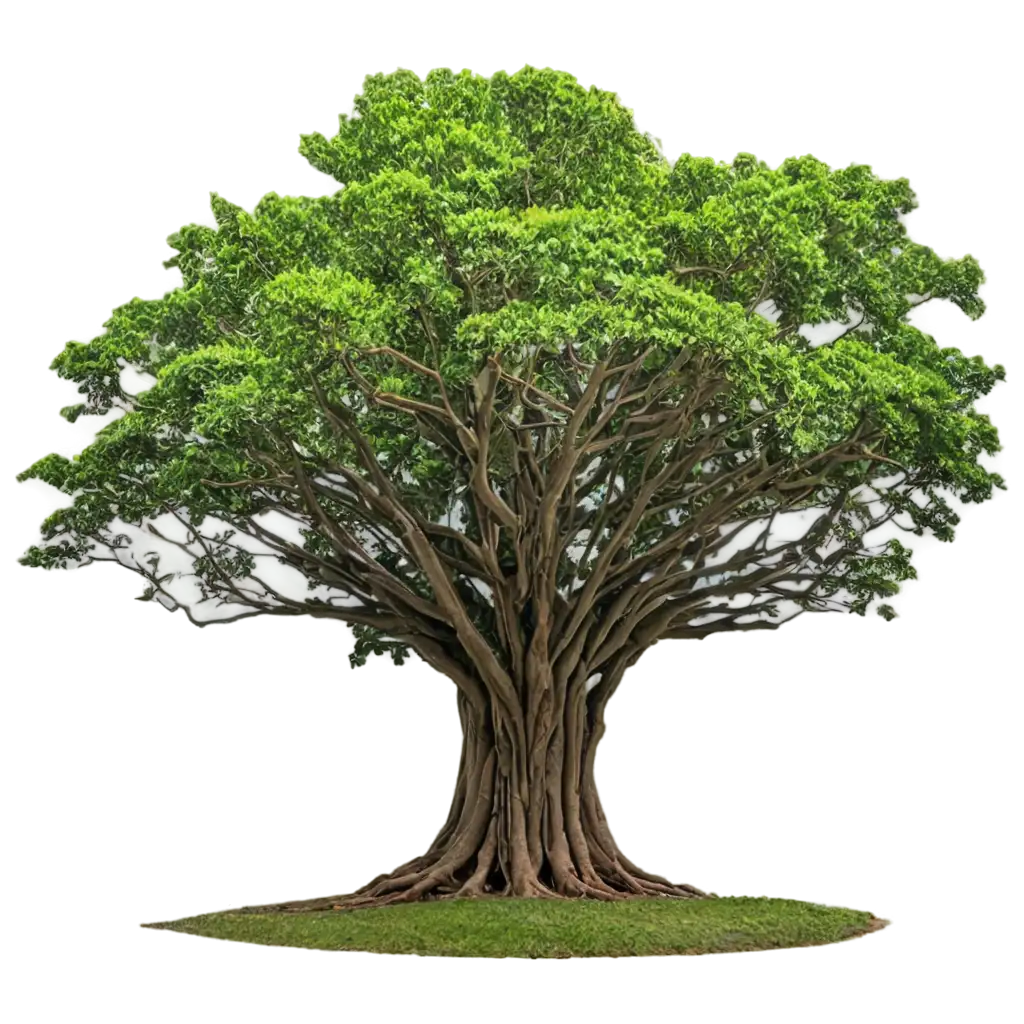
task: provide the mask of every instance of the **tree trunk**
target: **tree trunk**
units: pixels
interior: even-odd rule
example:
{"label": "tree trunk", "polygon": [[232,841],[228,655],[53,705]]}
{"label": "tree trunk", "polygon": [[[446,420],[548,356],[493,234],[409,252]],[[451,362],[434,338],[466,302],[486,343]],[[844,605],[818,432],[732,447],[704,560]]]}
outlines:
{"label": "tree trunk", "polygon": [[377,878],[353,893],[245,910],[288,911],[366,907],[440,898],[515,897],[621,899],[644,897],[706,898],[706,894],[687,884],[675,884],[638,868],[618,850],[603,813],[594,781],[594,755],[604,729],[603,710],[618,678],[588,688],[582,679],[559,698],[557,685],[547,687],[547,698],[531,699],[524,686],[525,743],[519,742],[495,703],[475,707],[462,689],[457,696],[464,736],[457,783],[447,821],[426,853]]}

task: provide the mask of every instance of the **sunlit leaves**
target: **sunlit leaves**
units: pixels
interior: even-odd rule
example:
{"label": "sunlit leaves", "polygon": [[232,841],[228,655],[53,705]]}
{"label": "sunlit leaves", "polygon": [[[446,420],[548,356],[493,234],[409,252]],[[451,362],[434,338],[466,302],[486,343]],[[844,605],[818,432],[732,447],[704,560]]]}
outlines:
{"label": "sunlit leaves", "polygon": [[495,211],[480,209],[446,219],[445,230],[460,254],[465,273],[481,281],[476,288],[478,305],[495,309],[512,297],[526,299],[540,294],[550,303],[566,305],[591,298],[613,296],[627,275],[659,276],[666,271],[665,254],[636,229],[636,220],[627,210],[611,208],[588,209],[580,206],[554,210],[531,206],[517,213],[507,208]]}
{"label": "sunlit leaves", "polygon": [[315,167],[347,185],[367,181],[382,172],[405,170],[423,178],[446,193],[451,208],[466,209],[481,205],[501,206],[521,195],[528,159],[524,143],[513,134],[487,80],[466,71],[456,75],[445,69],[436,69],[422,82],[409,71],[367,77],[356,105],[357,118],[341,115],[338,135],[328,140],[317,132],[303,136],[300,151]]}

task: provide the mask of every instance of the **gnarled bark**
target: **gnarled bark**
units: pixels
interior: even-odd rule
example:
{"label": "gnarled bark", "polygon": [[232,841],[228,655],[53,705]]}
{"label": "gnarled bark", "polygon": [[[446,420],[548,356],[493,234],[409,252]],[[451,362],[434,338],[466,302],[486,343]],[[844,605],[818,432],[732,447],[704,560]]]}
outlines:
{"label": "gnarled bark", "polygon": [[618,849],[601,807],[594,778],[594,758],[604,728],[603,709],[617,682],[616,674],[607,674],[588,690],[584,671],[578,671],[560,691],[556,674],[548,670],[544,674],[548,687],[527,700],[530,746],[521,746],[496,702],[477,708],[461,690],[457,698],[463,729],[463,747],[455,791],[447,820],[426,853],[369,882],[353,893],[247,909],[251,911],[298,911],[324,909],[350,909],[441,898],[510,897],[621,899],[644,897],[706,898],[706,894],[688,884],[676,884],[638,868]]}

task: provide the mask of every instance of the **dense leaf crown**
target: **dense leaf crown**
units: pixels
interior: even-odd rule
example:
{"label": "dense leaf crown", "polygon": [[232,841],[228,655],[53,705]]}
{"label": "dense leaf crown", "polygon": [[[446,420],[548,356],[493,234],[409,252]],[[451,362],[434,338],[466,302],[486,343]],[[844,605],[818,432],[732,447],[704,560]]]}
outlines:
{"label": "dense leaf crown", "polygon": [[[123,409],[74,460],[50,454],[25,471],[75,497],[47,520],[23,563],[50,568],[84,564],[104,549],[151,580],[146,596],[168,596],[171,580],[152,553],[126,558],[127,528],[175,518],[195,532],[185,538],[203,599],[252,604],[253,610],[326,613],[355,586],[328,566],[341,541],[303,505],[300,483],[359,467],[359,444],[334,421],[347,413],[403,503],[426,523],[445,523],[481,543],[485,528],[467,489],[473,470],[432,410],[447,402],[469,429],[488,366],[504,372],[486,470],[497,502],[514,509],[515,438],[532,413],[564,431],[587,385],[577,366],[638,364],[641,383],[684,363],[700,374],[671,370],[656,409],[685,402],[701,380],[715,380],[692,423],[728,425],[727,446],[693,465],[659,510],[633,528],[623,557],[641,559],[695,517],[714,487],[693,488],[756,460],[793,470],[780,486],[762,486],[733,511],[733,521],[766,521],[781,510],[833,508],[832,535],[853,537],[883,519],[869,510],[869,497],[907,530],[951,540],[957,519],[947,499],[982,502],[1003,482],[978,461],[999,448],[995,428],[973,406],[1005,373],[910,326],[907,314],[919,302],[946,297],[974,320],[983,313],[981,270],[974,258],[944,259],[908,238],[901,217],[917,205],[907,180],[881,180],[862,164],[834,170],[809,155],[771,169],[747,153],[726,164],[685,154],[671,165],[611,92],[582,88],[570,74],[527,66],[514,75],[433,70],[422,81],[409,70],[371,76],[334,137],[303,135],[299,152],[344,187],[325,198],[265,196],[250,213],[213,193],[214,227],[187,225],[168,238],[184,283],[159,299],[135,298],[114,310],[101,337],[68,344],[52,367],[77,384],[84,400],[61,411],[69,420]],[[853,546],[830,564],[804,610],[820,610],[838,597],[857,612],[913,574],[908,550],[894,541],[873,552]],[[309,561],[273,545],[280,560],[303,572],[317,595],[297,603],[254,586],[256,552],[236,543],[265,512],[289,512]],[[436,590],[389,526],[369,521],[368,504],[321,492],[321,508],[410,593],[428,601]],[[593,500],[613,491],[627,499],[666,457],[665,450],[627,446]],[[564,598],[586,577],[602,543],[592,518],[585,560],[565,547],[555,580]],[[580,493],[630,430],[635,404],[610,416],[606,447],[572,478]],[[457,567],[454,541],[448,567],[482,631],[492,604]],[[362,651],[406,648],[368,617],[356,626]],[[121,384],[126,366],[155,380],[134,396]],[[812,461],[853,436],[863,447],[831,462]],[[503,566],[511,557],[512,529],[502,529],[496,551]],[[819,536],[804,565],[823,562],[826,538]],[[813,326],[837,322],[830,341],[815,340]],[[206,518],[230,528],[201,538]],[[574,509],[568,496],[558,507],[570,526]]]}

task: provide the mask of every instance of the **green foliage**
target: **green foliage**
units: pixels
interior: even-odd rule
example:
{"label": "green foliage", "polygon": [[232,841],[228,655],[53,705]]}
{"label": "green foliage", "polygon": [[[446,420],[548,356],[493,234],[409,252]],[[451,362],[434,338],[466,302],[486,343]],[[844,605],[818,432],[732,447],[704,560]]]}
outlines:
{"label": "green foliage", "polygon": [[[410,70],[367,77],[353,117],[342,116],[336,136],[303,135],[299,152],[344,187],[316,200],[267,194],[250,214],[213,192],[215,228],[187,224],[168,238],[183,284],[158,299],[134,299],[115,309],[102,334],[87,343],[69,342],[51,366],[85,397],[60,411],[68,419],[125,410],[73,461],[49,454],[18,477],[39,478],[75,498],[47,519],[23,563],[48,568],[83,564],[120,522],[138,524],[170,511],[197,525],[210,515],[229,523],[250,522],[270,505],[268,456],[297,455],[310,472],[355,465],[353,447],[329,427],[311,384],[315,376],[329,401],[358,417],[362,436],[407,502],[433,523],[449,513],[464,481],[455,460],[399,410],[368,401],[342,363],[351,357],[375,392],[436,404],[442,397],[429,379],[376,349],[388,346],[425,365],[436,365],[461,409],[487,356],[498,354],[512,374],[534,365],[536,384],[560,401],[575,400],[557,357],[569,342],[584,361],[645,359],[644,370],[660,369],[688,350],[728,383],[707,409],[735,426],[735,436],[768,457],[793,459],[825,451],[867,420],[885,431],[885,461],[846,462],[820,486],[877,485],[898,465],[914,471],[923,503],[894,488],[885,497],[915,531],[950,541],[958,519],[948,501],[983,502],[1004,482],[979,461],[1000,449],[996,429],[972,405],[1005,376],[1003,368],[938,343],[905,319],[916,302],[948,298],[973,320],[982,314],[982,271],[971,256],[948,260],[908,238],[901,217],[917,205],[907,180],[881,181],[863,164],[834,170],[810,156],[789,159],[773,170],[747,153],[726,164],[684,154],[671,166],[612,93],[583,88],[567,73],[527,67],[513,75],[432,70],[422,82]],[[847,593],[856,614],[912,576],[908,550],[897,545],[839,563],[823,592]],[[359,628],[353,665],[387,652],[400,663],[408,648],[368,626]],[[253,563],[235,553],[220,568],[207,554],[195,564],[197,576],[244,579]],[[800,328],[835,320],[850,326],[843,338],[815,346]],[[130,366],[155,380],[138,396],[125,393],[120,372]],[[674,528],[664,519],[635,537],[635,555]],[[747,427],[761,409],[772,414],[756,435]],[[313,530],[305,540],[311,558],[325,539]],[[329,509],[339,522],[358,529],[341,505]],[[492,470],[501,491],[502,451],[495,450]],[[638,466],[621,467],[625,486],[638,479]],[[667,398],[685,399],[683,377]],[[430,592],[409,569],[408,586]]]}

